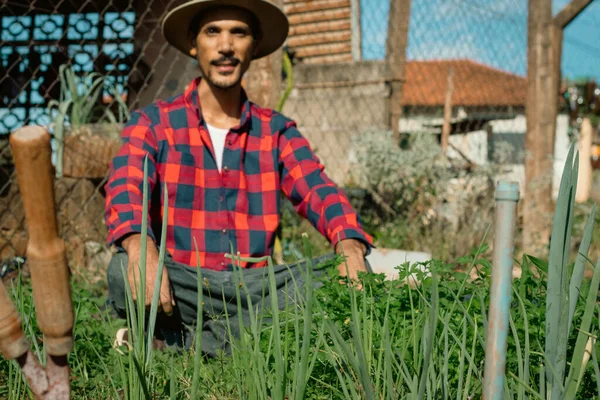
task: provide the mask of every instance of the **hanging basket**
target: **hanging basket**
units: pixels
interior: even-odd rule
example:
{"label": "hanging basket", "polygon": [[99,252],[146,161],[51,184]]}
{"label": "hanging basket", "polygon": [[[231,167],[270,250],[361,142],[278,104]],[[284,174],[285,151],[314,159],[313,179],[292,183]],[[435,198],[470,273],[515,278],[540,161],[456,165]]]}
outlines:
{"label": "hanging basket", "polygon": [[96,125],[86,125],[68,133],[65,137],[63,161],[63,175],[66,177],[96,179],[97,178],[104,178],[107,174],[112,160],[119,150],[122,144],[120,136],[122,125],[116,124],[98,124]]}

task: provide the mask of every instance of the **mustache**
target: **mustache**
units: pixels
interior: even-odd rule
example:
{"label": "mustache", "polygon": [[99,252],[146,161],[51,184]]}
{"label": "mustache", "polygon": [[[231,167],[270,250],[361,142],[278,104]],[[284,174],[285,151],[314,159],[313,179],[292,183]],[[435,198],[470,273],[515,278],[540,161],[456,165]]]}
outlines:
{"label": "mustache", "polygon": [[240,63],[240,60],[234,57],[230,57],[224,56],[220,58],[212,61],[211,60],[211,65],[215,65],[228,64],[235,66]]}

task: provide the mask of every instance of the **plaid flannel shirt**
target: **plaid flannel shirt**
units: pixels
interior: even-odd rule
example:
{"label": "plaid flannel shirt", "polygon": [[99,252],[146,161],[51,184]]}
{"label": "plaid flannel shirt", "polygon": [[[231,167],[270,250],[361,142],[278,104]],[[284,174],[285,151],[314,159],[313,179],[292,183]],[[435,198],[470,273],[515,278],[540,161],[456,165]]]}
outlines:
{"label": "plaid flannel shirt", "polygon": [[[108,243],[118,245],[126,235],[141,232],[142,210],[142,187],[144,158],[148,154],[149,204],[148,234],[158,243],[163,209],[162,198],[165,183],[168,194],[166,241],[166,249],[175,261],[195,267],[197,263],[195,242],[198,248],[200,266],[215,270],[232,269],[231,260],[223,256],[232,248],[243,257],[255,257],[271,254],[280,218],[280,190],[290,199],[298,213],[307,219],[334,245],[341,239],[354,238],[364,242],[369,249],[373,240],[361,227],[358,216],[343,193],[324,173],[324,168],[312,151],[307,140],[297,130],[295,122],[272,110],[259,107],[248,101],[245,92],[240,125],[227,132],[221,174],[218,170],[210,137],[203,118],[197,94],[198,78],[187,87],[183,94],[166,101],[159,101],[133,114],[122,133],[123,145],[111,164],[110,175],[106,187],[106,201],[105,218],[108,229]],[[259,266],[243,263],[243,267]]]}

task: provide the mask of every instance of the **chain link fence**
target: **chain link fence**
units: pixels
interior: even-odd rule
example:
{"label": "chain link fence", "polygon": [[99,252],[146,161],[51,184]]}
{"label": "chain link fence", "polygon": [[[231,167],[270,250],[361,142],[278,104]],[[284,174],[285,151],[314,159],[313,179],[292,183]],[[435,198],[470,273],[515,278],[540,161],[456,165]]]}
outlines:
{"label": "chain link fence", "polygon": [[[181,92],[198,73],[195,63],[169,46],[160,34],[160,22],[168,10],[184,2],[180,0],[32,0],[28,2],[4,0],[0,3],[0,259],[5,259],[24,252],[26,241],[22,212],[7,135],[25,124],[42,124],[55,133],[56,111],[48,111],[51,100],[61,101],[60,65],[69,63],[82,82],[76,84],[81,97],[98,76],[105,76],[105,84],[93,100],[96,106],[75,130],[65,135],[64,176],[57,180],[57,202],[61,235],[68,241],[71,264],[84,264],[92,258],[106,237],[103,214],[107,162],[118,147],[119,127],[127,118],[123,105],[130,111]],[[444,129],[449,133],[448,153],[474,164],[486,164],[505,143],[513,147],[507,161],[518,176],[524,144],[525,122],[527,27],[527,1],[412,0],[402,98],[402,117],[397,122],[401,138],[425,133],[439,140]],[[385,62],[390,0],[285,0],[282,5],[292,24],[286,47],[294,66],[294,87],[282,111],[297,122],[336,183],[349,186],[357,159],[357,140],[367,132],[390,132],[390,66]]]}

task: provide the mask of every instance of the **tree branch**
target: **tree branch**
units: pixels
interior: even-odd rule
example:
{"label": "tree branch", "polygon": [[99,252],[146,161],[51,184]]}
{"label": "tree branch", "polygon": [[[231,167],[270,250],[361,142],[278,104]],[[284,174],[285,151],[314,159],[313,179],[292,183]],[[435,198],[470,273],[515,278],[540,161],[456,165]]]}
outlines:
{"label": "tree branch", "polygon": [[553,22],[560,28],[564,28],[594,0],[573,0],[568,4],[553,18]]}

